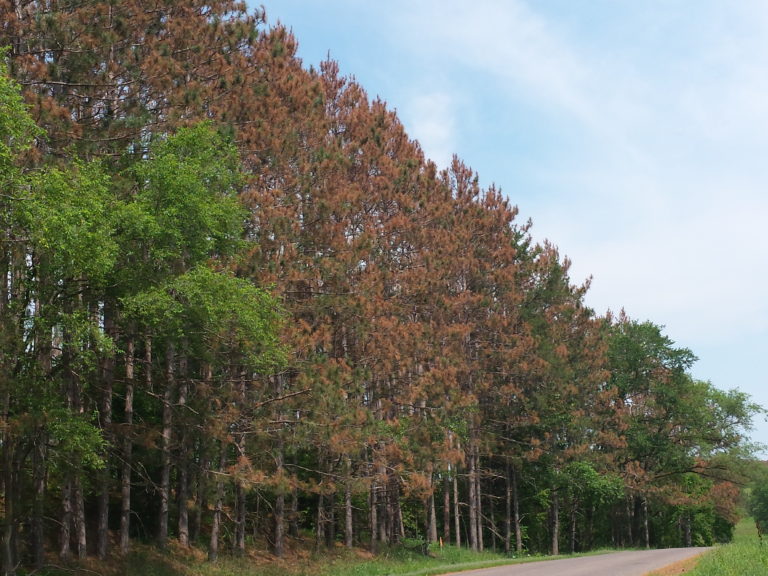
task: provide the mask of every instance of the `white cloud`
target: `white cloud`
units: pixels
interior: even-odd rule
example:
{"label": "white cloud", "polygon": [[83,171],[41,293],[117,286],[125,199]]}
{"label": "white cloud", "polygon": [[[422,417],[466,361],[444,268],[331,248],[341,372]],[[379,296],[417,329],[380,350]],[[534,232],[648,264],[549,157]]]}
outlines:
{"label": "white cloud", "polygon": [[456,150],[456,105],[450,94],[446,92],[418,93],[406,99],[405,107],[398,111],[402,121],[408,126],[409,136],[418,139],[427,156],[435,162],[440,169],[449,166],[452,157]]}
{"label": "white cloud", "polygon": [[[538,16],[523,3],[515,0],[481,0],[470,5],[456,0],[435,1],[414,3],[404,14],[403,26],[416,51],[430,50],[435,53],[435,58],[447,67],[458,61],[483,70],[498,79],[515,83],[577,114],[585,114],[588,108],[578,87],[584,79],[584,69],[568,48],[561,43],[546,21]],[[477,86],[465,85],[464,90],[474,90]]]}

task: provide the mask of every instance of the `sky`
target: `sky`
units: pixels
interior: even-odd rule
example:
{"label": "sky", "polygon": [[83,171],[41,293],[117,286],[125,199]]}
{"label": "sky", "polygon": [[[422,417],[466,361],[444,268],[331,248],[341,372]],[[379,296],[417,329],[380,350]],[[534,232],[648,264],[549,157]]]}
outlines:
{"label": "sky", "polygon": [[[763,0],[475,0],[471,2],[452,0],[264,0],[269,24],[282,23],[295,33],[304,66],[316,66],[328,56],[339,63],[342,74],[354,77],[372,98],[379,97],[395,110],[409,135],[439,167],[446,167],[454,153],[478,173],[482,186],[496,185],[520,210],[520,222],[532,219],[534,240],[551,240],[572,262],[571,277],[575,284],[592,278],[585,302],[599,313],[624,309],[631,318],[660,325],[677,346],[691,349],[699,359],[692,369],[693,376],[724,390],[738,389],[768,408],[768,144],[768,3]],[[768,446],[768,422],[757,417],[751,439]]]}

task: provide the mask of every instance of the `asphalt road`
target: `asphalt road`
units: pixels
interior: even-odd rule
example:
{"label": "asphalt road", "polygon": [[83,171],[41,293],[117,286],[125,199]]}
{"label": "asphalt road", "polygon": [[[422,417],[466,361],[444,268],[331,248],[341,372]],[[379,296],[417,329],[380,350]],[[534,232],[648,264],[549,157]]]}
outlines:
{"label": "asphalt road", "polygon": [[709,548],[677,548],[670,549],[639,551],[625,551],[601,555],[519,564],[462,572],[462,576],[643,576],[649,572],[702,553]]}

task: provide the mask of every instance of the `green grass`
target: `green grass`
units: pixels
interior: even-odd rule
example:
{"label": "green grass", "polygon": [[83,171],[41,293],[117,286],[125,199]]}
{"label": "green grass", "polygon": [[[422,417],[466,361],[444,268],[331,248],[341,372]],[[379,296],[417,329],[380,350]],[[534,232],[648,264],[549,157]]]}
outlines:
{"label": "green grass", "polygon": [[[53,566],[33,573],[37,576],[92,576],[97,573],[106,576],[430,576],[479,568],[543,560],[549,558],[545,556],[514,558],[491,552],[475,553],[463,548],[431,546],[429,556],[405,547],[392,548],[375,556],[360,551],[341,548],[314,553],[307,549],[296,548],[285,561],[276,559],[266,552],[252,554],[241,558],[224,555],[217,563],[207,562],[203,550],[185,550],[173,548],[165,553],[152,546],[137,546],[129,556],[116,562],[99,564],[87,561],[82,565],[62,568]],[[768,539],[761,545],[752,519],[746,519],[736,526],[733,542],[719,547],[701,557],[697,565],[687,576],[768,576]],[[607,552],[602,550],[590,554]]]}
{"label": "green grass", "polygon": [[122,576],[428,576],[508,564],[542,560],[547,557],[512,558],[492,552],[475,553],[468,550],[447,546],[441,550],[437,545],[430,549],[430,556],[400,547],[372,556],[357,551],[338,548],[333,551],[295,555],[286,560],[277,560],[266,556],[262,558],[225,556],[215,563],[206,562],[203,558],[183,557],[176,554],[164,555],[155,549],[147,548],[133,554],[125,569],[118,572]]}
{"label": "green grass", "polygon": [[[102,563],[92,559],[64,567],[50,566],[35,572],[35,576],[177,576],[429,576],[495,566],[551,559],[547,556],[529,556],[514,558],[488,551],[477,553],[464,548],[431,546],[429,556],[422,555],[417,546],[392,548],[374,556],[361,550],[351,550],[341,547],[316,553],[300,545],[293,549],[284,560],[276,559],[267,552],[252,552],[245,557],[223,556],[215,563],[208,562],[204,551],[197,549],[183,549],[172,546],[165,553],[153,546],[137,545],[126,558],[113,558]],[[597,554],[607,552],[603,550],[587,554]]]}
{"label": "green grass", "polygon": [[184,572],[184,576],[388,576],[393,575],[406,576],[429,576],[448,572],[507,564],[516,560],[492,552],[474,553],[464,549],[460,550],[453,547],[447,547],[440,551],[438,546],[428,557],[416,552],[400,549],[394,549],[374,557],[362,556],[356,552],[340,549],[330,553],[311,554],[304,558],[290,560],[285,562],[277,561],[255,566],[249,559],[225,558],[214,564],[206,564],[188,567]]}
{"label": "green grass", "polygon": [[[452,572],[536,560],[544,557],[511,558],[491,552],[477,553],[449,546],[442,550],[436,545],[427,557],[419,551],[399,547],[384,551],[375,557],[360,550],[348,550],[343,547],[316,553],[303,549],[296,550],[284,560],[276,559],[267,552],[253,553],[241,558],[223,554],[217,562],[208,562],[202,549],[182,550],[172,546],[166,553],[152,546],[137,545],[126,558],[113,558],[103,563],[91,558],[62,566],[52,564],[33,572],[37,576],[286,576],[430,576]],[[21,570],[20,575],[28,574]]]}
{"label": "green grass", "polygon": [[208,562],[201,550],[187,551],[173,549],[163,552],[153,546],[135,546],[133,551],[127,557],[100,563],[93,558],[65,566],[49,565],[42,569],[34,572],[35,576],[284,576],[429,576],[478,568],[545,559],[545,557],[528,557],[515,559],[491,552],[475,553],[468,550],[447,546],[442,550],[435,546],[428,557],[419,552],[398,547],[374,556],[358,550],[348,550],[343,548],[317,553],[298,551],[285,560],[276,559],[266,552],[240,557],[224,555],[215,563]]}
{"label": "green grass", "polygon": [[689,572],[687,576],[765,576],[768,572],[768,539],[761,545],[754,523],[751,519],[746,519],[737,525],[732,543],[721,546],[706,555],[702,556],[695,569]]}
{"label": "green grass", "polygon": [[313,572],[319,576],[387,576],[391,575],[410,576],[430,576],[447,572],[494,566],[524,561],[533,559],[515,559],[491,552],[474,553],[464,549],[458,549],[452,546],[447,546],[441,551],[439,547],[432,547],[430,557],[400,549],[365,561],[332,566],[321,572]]}

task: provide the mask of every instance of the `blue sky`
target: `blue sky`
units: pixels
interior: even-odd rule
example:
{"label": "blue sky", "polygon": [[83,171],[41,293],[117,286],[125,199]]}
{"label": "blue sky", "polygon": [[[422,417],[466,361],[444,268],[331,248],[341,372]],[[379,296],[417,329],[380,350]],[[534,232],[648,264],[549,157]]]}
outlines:
{"label": "blue sky", "polygon": [[[265,3],[269,23],[281,22],[294,31],[305,66],[316,65],[330,54],[345,75],[354,76],[371,97],[381,96],[397,113],[412,138],[417,139],[428,156],[444,167],[454,153],[478,172],[483,185],[494,183],[520,208],[520,219],[532,218],[534,238],[553,241],[571,260],[574,282],[593,277],[587,303],[600,313],[623,308],[633,318],[663,325],[668,336],[700,357],[692,374],[723,389],[739,388],[767,407],[768,297],[768,64],[768,4],[762,0],[587,0],[476,0],[470,3],[453,0],[278,0]],[[768,445],[768,423],[759,418],[752,439]]]}

